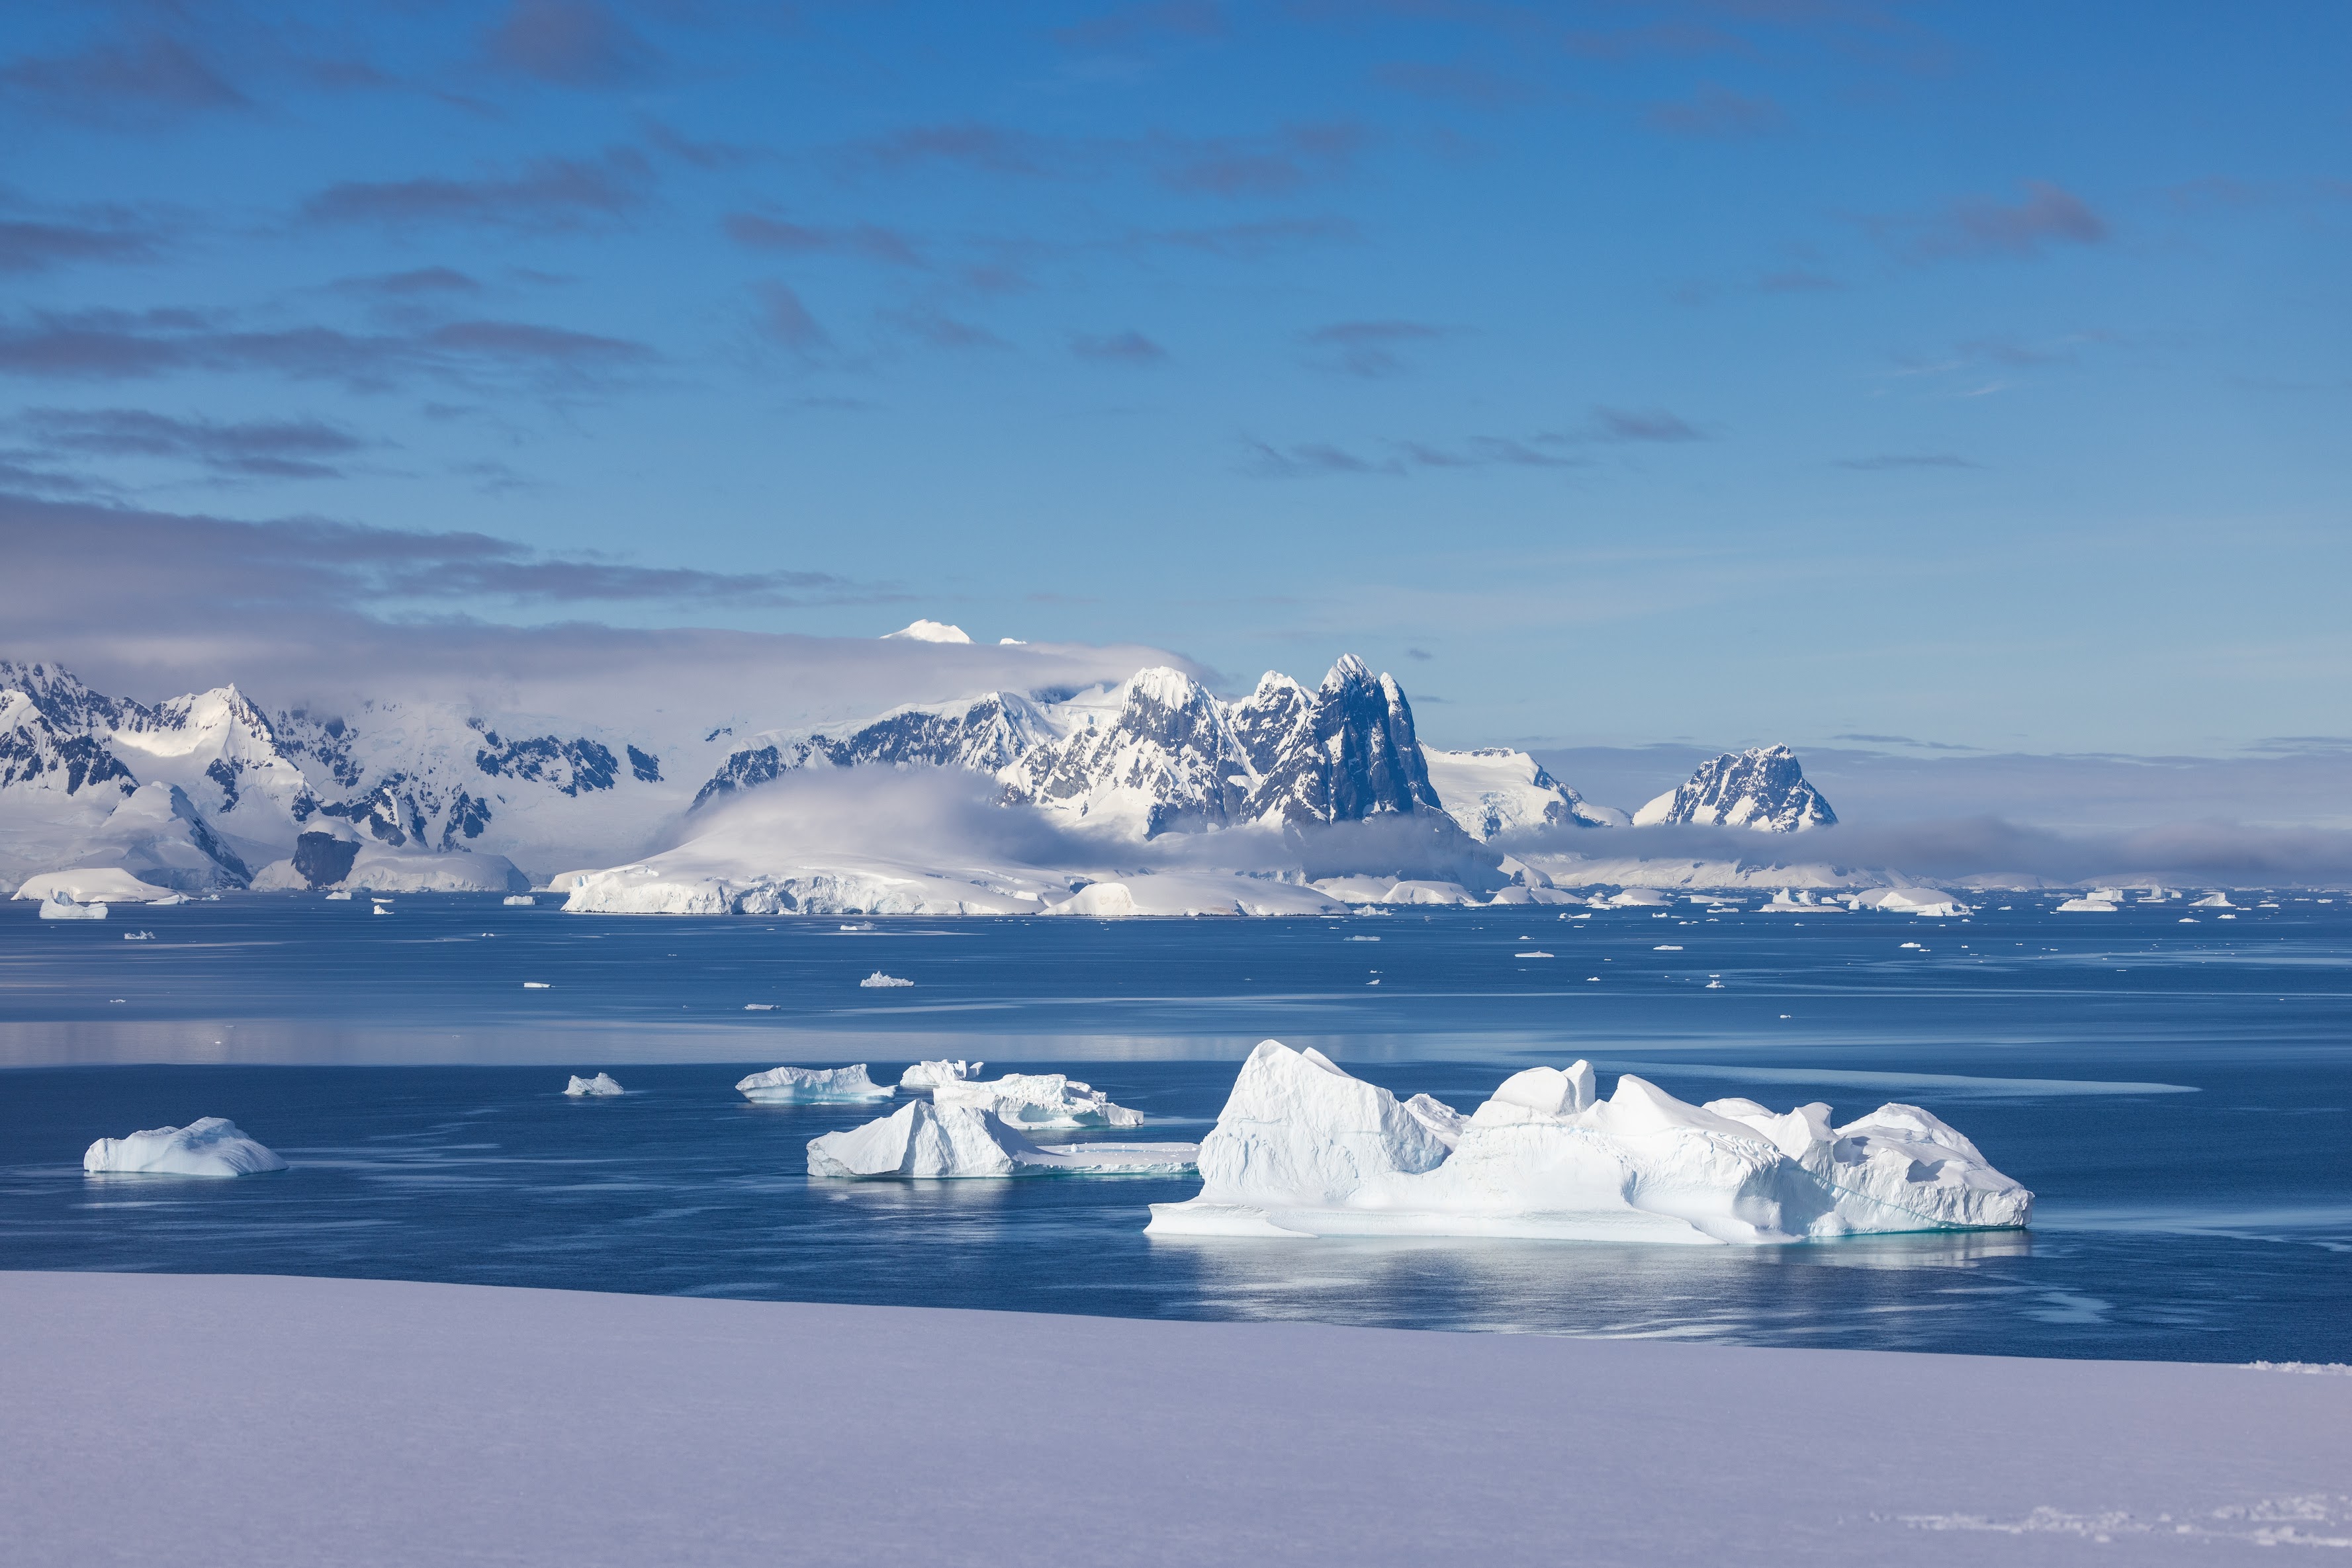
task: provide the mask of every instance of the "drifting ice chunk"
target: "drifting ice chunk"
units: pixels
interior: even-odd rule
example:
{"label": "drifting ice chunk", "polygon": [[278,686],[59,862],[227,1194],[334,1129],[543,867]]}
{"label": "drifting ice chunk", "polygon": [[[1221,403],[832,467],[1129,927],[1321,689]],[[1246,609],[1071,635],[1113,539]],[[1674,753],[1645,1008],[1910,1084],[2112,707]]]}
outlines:
{"label": "drifting ice chunk", "polygon": [[894,1090],[872,1082],[865,1063],[846,1067],[824,1069],[782,1066],[745,1077],[734,1086],[749,1099],[761,1103],[852,1102],[890,1098]]}
{"label": "drifting ice chunk", "polygon": [[1202,1193],[1191,1202],[1154,1206],[1150,1229],[1160,1234],[1482,1236],[1697,1243],[1771,1243],[1867,1233],[2023,1227],[2031,1216],[2032,1194],[1990,1166],[1969,1140],[1925,1110],[1894,1103],[1839,1128],[1818,1103],[1779,1114],[1748,1099],[1690,1106],[1633,1074],[1622,1075],[1610,1100],[1598,1101],[1589,1063],[1516,1073],[1465,1121],[1450,1130],[1318,1056],[1265,1041],[1244,1064],[1225,1109],[1200,1151]]}
{"label": "drifting ice chunk", "polygon": [[2231,904],[2226,893],[2222,892],[2215,892],[2204,897],[2192,901],[2189,906],[2220,909],[2231,909],[2239,907]]}
{"label": "drifting ice chunk", "polygon": [[572,1075],[564,1093],[572,1097],[598,1097],[617,1096],[624,1092],[622,1086],[608,1074],[600,1071],[592,1080]]}
{"label": "drifting ice chunk", "polygon": [[536,898],[530,894],[511,894],[502,899],[502,905],[508,907],[535,907]]}
{"label": "drifting ice chunk", "polygon": [[860,988],[870,988],[913,987],[914,982],[909,979],[892,977],[882,971],[877,970],[859,982]]}
{"label": "drifting ice chunk", "polygon": [[993,1081],[948,1080],[935,1082],[931,1090],[935,1105],[961,1105],[988,1110],[1014,1127],[1030,1128],[1132,1127],[1143,1124],[1141,1113],[1112,1103],[1107,1094],[1059,1073],[1050,1074],[1009,1074]]}
{"label": "drifting ice chunk", "polygon": [[2117,901],[2095,894],[2067,899],[2055,906],[2056,912],[2070,913],[2115,913],[2119,906]]}
{"label": "drifting ice chunk", "polygon": [[42,901],[38,907],[38,917],[43,920],[102,920],[108,917],[109,906],[104,903],[77,904],[60,893]]}
{"label": "drifting ice chunk", "polygon": [[919,1062],[906,1070],[898,1082],[899,1089],[911,1091],[935,1088],[940,1082],[968,1081],[984,1066],[984,1061],[958,1060]]}
{"label": "drifting ice chunk", "polygon": [[222,1117],[206,1117],[182,1127],[166,1127],[138,1132],[120,1139],[99,1138],[85,1152],[84,1169],[89,1174],[160,1174],[202,1176],[228,1176],[287,1170],[287,1162]]}
{"label": "drifting ice chunk", "polygon": [[915,1102],[888,1115],[853,1130],[825,1134],[808,1144],[808,1171],[814,1177],[984,1177],[1059,1173],[1079,1175],[1173,1174],[1192,1168],[1198,1147],[1186,1144],[1139,1145],[1105,1144],[1040,1147],[985,1108]]}

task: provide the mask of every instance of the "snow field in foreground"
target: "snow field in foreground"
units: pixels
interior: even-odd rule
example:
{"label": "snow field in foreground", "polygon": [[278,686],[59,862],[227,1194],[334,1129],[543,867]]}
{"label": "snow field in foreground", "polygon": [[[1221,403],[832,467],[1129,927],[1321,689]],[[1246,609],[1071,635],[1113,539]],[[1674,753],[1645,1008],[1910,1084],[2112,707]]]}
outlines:
{"label": "snow field in foreground", "polygon": [[[2215,1365],[2023,1360],[1343,1328],[1302,1323],[1174,1322],[626,1296],[398,1282],[275,1278],[0,1272],[0,1515],[16,1561],[292,1568],[499,1562],[505,1568],[689,1568],[924,1562],[1047,1568],[1472,1564],[1664,1568],[2274,1563],[2294,1543],[2330,1562],[2352,1531],[2352,1380]],[[1087,1525],[1040,1528],[1038,1485],[1085,1502]]]}

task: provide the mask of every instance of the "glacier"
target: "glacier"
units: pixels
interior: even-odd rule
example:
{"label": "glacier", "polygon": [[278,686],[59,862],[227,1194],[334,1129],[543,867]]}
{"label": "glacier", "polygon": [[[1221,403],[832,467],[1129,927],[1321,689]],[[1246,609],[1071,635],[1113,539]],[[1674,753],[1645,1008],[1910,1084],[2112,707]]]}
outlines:
{"label": "glacier", "polygon": [[1589,1062],[1517,1072],[1465,1119],[1426,1096],[1401,1103],[1390,1091],[1354,1078],[1322,1054],[1265,1040],[1246,1060],[1215,1127],[1200,1145],[1201,1195],[1185,1202],[1154,1205],[1148,1230],[1161,1235],[1303,1236],[1441,1236],[1759,1245],[1893,1232],[2024,1228],[2033,1195],[1992,1166],[1967,1138],[1923,1108],[1893,1103],[1840,1127],[1819,1102],[1781,1113],[1738,1097],[1691,1106],[1631,1072],[1602,1100]]}
{"label": "glacier", "polygon": [[893,1088],[873,1082],[864,1063],[845,1067],[824,1069],[782,1066],[743,1077],[734,1087],[748,1099],[763,1103],[849,1102],[887,1099],[894,1095]]}
{"label": "glacier", "polygon": [[915,1101],[883,1117],[855,1129],[826,1133],[807,1145],[807,1170],[814,1178],[964,1178],[1048,1174],[1091,1175],[1171,1175],[1192,1168],[1198,1146],[1185,1144],[1092,1144],[1039,1146],[992,1111],[982,1106]]}
{"label": "glacier", "polygon": [[163,1127],[133,1133],[121,1138],[100,1138],[87,1149],[82,1167],[89,1174],[150,1174],[222,1177],[287,1170],[287,1162],[222,1117],[205,1117],[180,1127]]}

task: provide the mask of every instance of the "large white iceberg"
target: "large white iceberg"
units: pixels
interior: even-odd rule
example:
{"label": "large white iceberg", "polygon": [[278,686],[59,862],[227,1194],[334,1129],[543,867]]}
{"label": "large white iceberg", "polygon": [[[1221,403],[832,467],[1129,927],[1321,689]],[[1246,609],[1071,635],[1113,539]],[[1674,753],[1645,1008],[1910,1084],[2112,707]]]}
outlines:
{"label": "large white iceberg", "polygon": [[980,1061],[943,1060],[917,1062],[904,1071],[898,1084],[899,1089],[909,1091],[933,1089],[940,1082],[967,1081],[971,1078],[985,1065]]}
{"label": "large white iceberg", "polygon": [[1969,1140],[1921,1108],[1892,1103],[1844,1126],[1832,1127],[1830,1106],[1816,1103],[1780,1114],[1744,1098],[1690,1106],[1632,1073],[1602,1102],[1589,1062],[1518,1072],[1459,1125],[1426,1095],[1401,1104],[1389,1091],[1353,1078],[1316,1051],[1298,1052],[1269,1040],[1246,1061],[1218,1124],[1201,1146],[1202,1194],[1188,1202],[1153,1206],[1150,1230],[1164,1234],[1468,1236],[1696,1243],[1775,1243],[1869,1233],[2021,1228],[2030,1219],[2032,1194],[1991,1166]]}
{"label": "large white iceberg", "polygon": [[1112,1103],[1106,1093],[1060,1074],[1008,1074],[992,1081],[945,1080],[932,1085],[933,1103],[943,1106],[958,1105],[987,1110],[1015,1127],[1034,1128],[1135,1127],[1144,1124],[1141,1113]]}
{"label": "large white iceberg", "polygon": [[821,1069],[783,1066],[746,1076],[734,1086],[750,1100],[763,1103],[853,1102],[891,1098],[893,1088],[876,1084],[869,1078],[866,1063],[845,1067]]}
{"label": "large white iceberg", "polygon": [[79,904],[160,902],[174,896],[170,888],[139,880],[127,870],[116,867],[94,867],[41,873],[24,880],[13,895],[15,899],[46,902],[61,898]]}
{"label": "large white iceberg", "polygon": [[607,1073],[600,1071],[592,1078],[571,1075],[564,1093],[570,1097],[602,1097],[617,1096],[624,1092],[623,1087]]}
{"label": "large white iceberg", "polygon": [[1102,1175],[1173,1174],[1192,1168],[1198,1145],[1183,1144],[1098,1144],[1042,1148],[987,1108],[914,1101],[888,1115],[852,1130],[831,1132],[809,1142],[806,1156],[811,1176],[846,1178],[909,1177],[957,1178],[1050,1174]]}
{"label": "large white iceberg", "polygon": [[205,1117],[181,1127],[165,1127],[137,1132],[120,1139],[103,1138],[95,1141],[85,1153],[84,1170],[90,1174],[160,1174],[201,1176],[230,1176],[287,1170],[287,1162],[222,1117]]}
{"label": "large white iceberg", "polygon": [[104,903],[77,904],[59,892],[41,902],[38,907],[38,918],[47,921],[70,920],[103,920],[109,915],[109,906]]}

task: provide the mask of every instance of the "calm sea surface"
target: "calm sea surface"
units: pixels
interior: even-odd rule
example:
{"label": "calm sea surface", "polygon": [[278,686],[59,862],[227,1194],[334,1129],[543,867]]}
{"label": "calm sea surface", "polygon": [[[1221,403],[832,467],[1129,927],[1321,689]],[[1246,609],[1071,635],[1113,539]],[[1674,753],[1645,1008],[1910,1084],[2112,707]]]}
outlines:
{"label": "calm sea surface", "polygon": [[[1727,910],[1449,911],[1325,921],[874,920],[586,918],[460,895],[344,903],[280,894],[44,924],[28,903],[0,904],[0,1268],[288,1272],[782,1299],[950,1305],[1154,1317],[1252,1318],[2061,1356],[2352,1361],[2352,904],[2280,893],[2223,918],[2177,901],[2102,915],[2054,915],[2041,895],[1991,900],[1969,922]],[[903,1184],[808,1182],[804,1142],[873,1110],[748,1105],[730,1085],[761,1066],[867,1061],[883,1082],[917,1058],[981,1056],[1003,1070],[1069,1070],[1151,1118],[1144,1136],[1196,1139],[1212,1124],[1241,1055],[1264,1037],[1318,1047],[1366,1078],[1468,1108],[1518,1067],[1590,1056],[1604,1075],[1636,1070],[1686,1099],[1829,1100],[1844,1118],[1894,1098],[1935,1109],[2040,1196],[2032,1232],[1746,1249],[1524,1243],[1150,1240],[1145,1205],[1190,1195],[1192,1181],[1154,1178]],[[84,1177],[79,1160],[93,1137],[226,1114],[293,1163],[289,1174],[228,1181]],[[628,1088],[616,1101],[566,1101],[566,1073],[604,1069]],[[861,989],[877,968],[916,985]]]}

